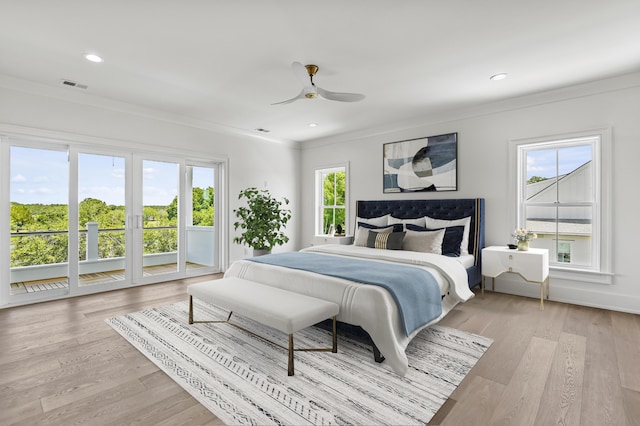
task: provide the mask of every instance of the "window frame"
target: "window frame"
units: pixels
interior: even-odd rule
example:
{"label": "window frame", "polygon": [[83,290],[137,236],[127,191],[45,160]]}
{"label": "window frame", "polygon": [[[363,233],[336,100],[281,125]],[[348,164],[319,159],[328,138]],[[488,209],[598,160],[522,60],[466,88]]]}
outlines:
{"label": "window frame", "polygon": [[[345,162],[319,167],[314,170],[315,180],[315,193],[314,208],[315,212],[314,225],[314,235],[319,236],[324,234],[324,225],[323,221],[324,215],[323,213],[325,208],[345,208],[345,222],[344,235],[350,235],[349,218],[350,207],[349,188],[349,162]],[[334,172],[341,172],[343,170],[345,174],[345,188],[344,207],[336,205],[328,206],[324,205],[324,183],[323,175]]]}
{"label": "window frame", "polygon": [[[181,164],[212,166],[217,170],[217,184],[214,196],[218,207],[215,219],[220,228],[217,232],[218,253],[216,258],[217,264],[211,271],[223,271],[228,268],[229,248],[227,203],[228,205],[228,159],[215,157],[208,154],[191,151],[184,152],[176,149],[162,147],[152,151],[143,145],[130,147],[126,142],[115,139],[95,138],[63,132],[51,131],[43,131],[31,128],[0,124],[0,221],[0,241],[6,242],[10,241],[10,195],[11,147],[16,146],[39,149],[67,152],[69,164],[68,200],[69,230],[78,229],[78,179],[77,162],[79,153],[125,156],[130,163],[136,157],[158,160],[176,161]],[[69,285],[66,290],[53,289],[43,293],[46,297],[41,299],[38,294],[11,294],[9,285],[0,286],[0,307],[20,305],[106,291],[105,286],[90,286],[79,288],[74,278],[77,274],[78,262],[78,247],[77,240],[72,238],[68,247]],[[152,280],[136,280],[132,278],[112,285],[111,289],[132,287],[152,283]],[[5,265],[10,265],[11,253],[10,244],[0,244],[0,261]],[[203,267],[194,273],[185,270],[178,272],[177,278],[203,275],[209,272]],[[3,269],[0,277],[9,282],[10,268]],[[132,219],[133,215],[128,214],[127,229],[135,226]],[[181,171],[180,188],[185,188],[184,179],[185,172]],[[187,249],[186,244],[182,241],[184,256]],[[133,244],[128,242],[127,246],[133,250]]]}
{"label": "window frame", "polygon": [[550,259],[550,275],[553,277],[585,282],[592,282],[604,284],[611,284],[613,275],[612,270],[612,248],[611,233],[612,229],[611,198],[611,171],[612,132],[610,126],[589,130],[545,136],[511,140],[509,146],[509,168],[510,218],[508,222],[510,226],[509,234],[524,224],[525,210],[524,190],[526,183],[526,152],[536,148],[558,148],[571,145],[583,144],[587,141],[592,141],[593,194],[592,241],[591,249],[592,257],[592,265],[588,267],[562,265],[555,259]]}

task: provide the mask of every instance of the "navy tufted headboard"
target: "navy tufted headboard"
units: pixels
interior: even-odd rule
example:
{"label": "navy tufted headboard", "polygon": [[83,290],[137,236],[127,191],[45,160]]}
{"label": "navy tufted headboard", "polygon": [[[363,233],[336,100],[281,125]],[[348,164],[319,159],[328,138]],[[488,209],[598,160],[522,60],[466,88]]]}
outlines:
{"label": "navy tufted headboard", "polygon": [[434,218],[447,220],[458,219],[470,216],[471,220],[469,240],[469,253],[474,255],[475,259],[474,266],[467,269],[468,274],[469,286],[473,287],[481,283],[481,251],[484,246],[484,198],[473,198],[471,199],[411,200],[369,200],[356,202],[356,216],[363,218],[372,218],[390,214],[396,218],[405,219],[427,216]]}

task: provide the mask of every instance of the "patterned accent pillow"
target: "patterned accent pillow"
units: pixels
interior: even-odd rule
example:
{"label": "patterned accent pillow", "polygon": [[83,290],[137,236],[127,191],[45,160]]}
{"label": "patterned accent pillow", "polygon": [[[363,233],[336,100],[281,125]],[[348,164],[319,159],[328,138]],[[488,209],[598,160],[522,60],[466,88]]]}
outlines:
{"label": "patterned accent pillow", "polygon": [[402,224],[391,225],[387,226],[376,226],[361,222],[357,222],[358,228],[357,228],[354,240],[354,245],[359,246],[366,247],[368,238],[369,230],[375,230],[378,232],[398,232],[402,231]]}
{"label": "patterned accent pillow", "polygon": [[402,249],[403,241],[406,232],[383,232],[369,231],[368,236],[367,243],[367,247],[379,249],[400,250]]}
{"label": "patterned accent pillow", "polygon": [[410,230],[422,232],[427,231],[437,231],[443,228],[445,232],[442,244],[442,254],[444,255],[461,256],[461,248],[460,248],[464,233],[465,226],[450,226],[450,227],[435,229],[430,229],[409,224],[405,226]]}
{"label": "patterned accent pillow", "polygon": [[403,250],[437,254],[442,254],[442,246],[445,233],[445,229],[434,231],[419,231],[407,230],[403,243]]}

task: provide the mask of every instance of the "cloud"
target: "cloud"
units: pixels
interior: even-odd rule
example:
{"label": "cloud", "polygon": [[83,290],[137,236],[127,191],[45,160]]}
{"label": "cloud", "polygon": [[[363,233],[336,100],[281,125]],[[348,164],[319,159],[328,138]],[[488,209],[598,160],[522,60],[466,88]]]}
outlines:
{"label": "cloud", "polygon": [[11,182],[21,183],[22,182],[27,182],[27,181],[26,177],[21,174],[18,174],[11,178]]}

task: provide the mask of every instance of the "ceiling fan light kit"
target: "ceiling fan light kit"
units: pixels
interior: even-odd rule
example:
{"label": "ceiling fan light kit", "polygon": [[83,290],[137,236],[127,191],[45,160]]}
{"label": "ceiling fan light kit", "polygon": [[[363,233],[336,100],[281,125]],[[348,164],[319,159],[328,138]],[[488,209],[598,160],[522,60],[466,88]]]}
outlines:
{"label": "ceiling fan light kit", "polygon": [[354,102],[359,101],[365,98],[366,95],[354,93],[342,93],[329,91],[321,88],[315,85],[313,78],[319,70],[318,66],[313,64],[305,65],[304,66],[298,62],[293,62],[292,67],[293,72],[301,81],[303,85],[303,88],[297,96],[291,99],[272,104],[272,105],[287,104],[303,98],[310,99],[321,98],[334,101],[345,102]]}

